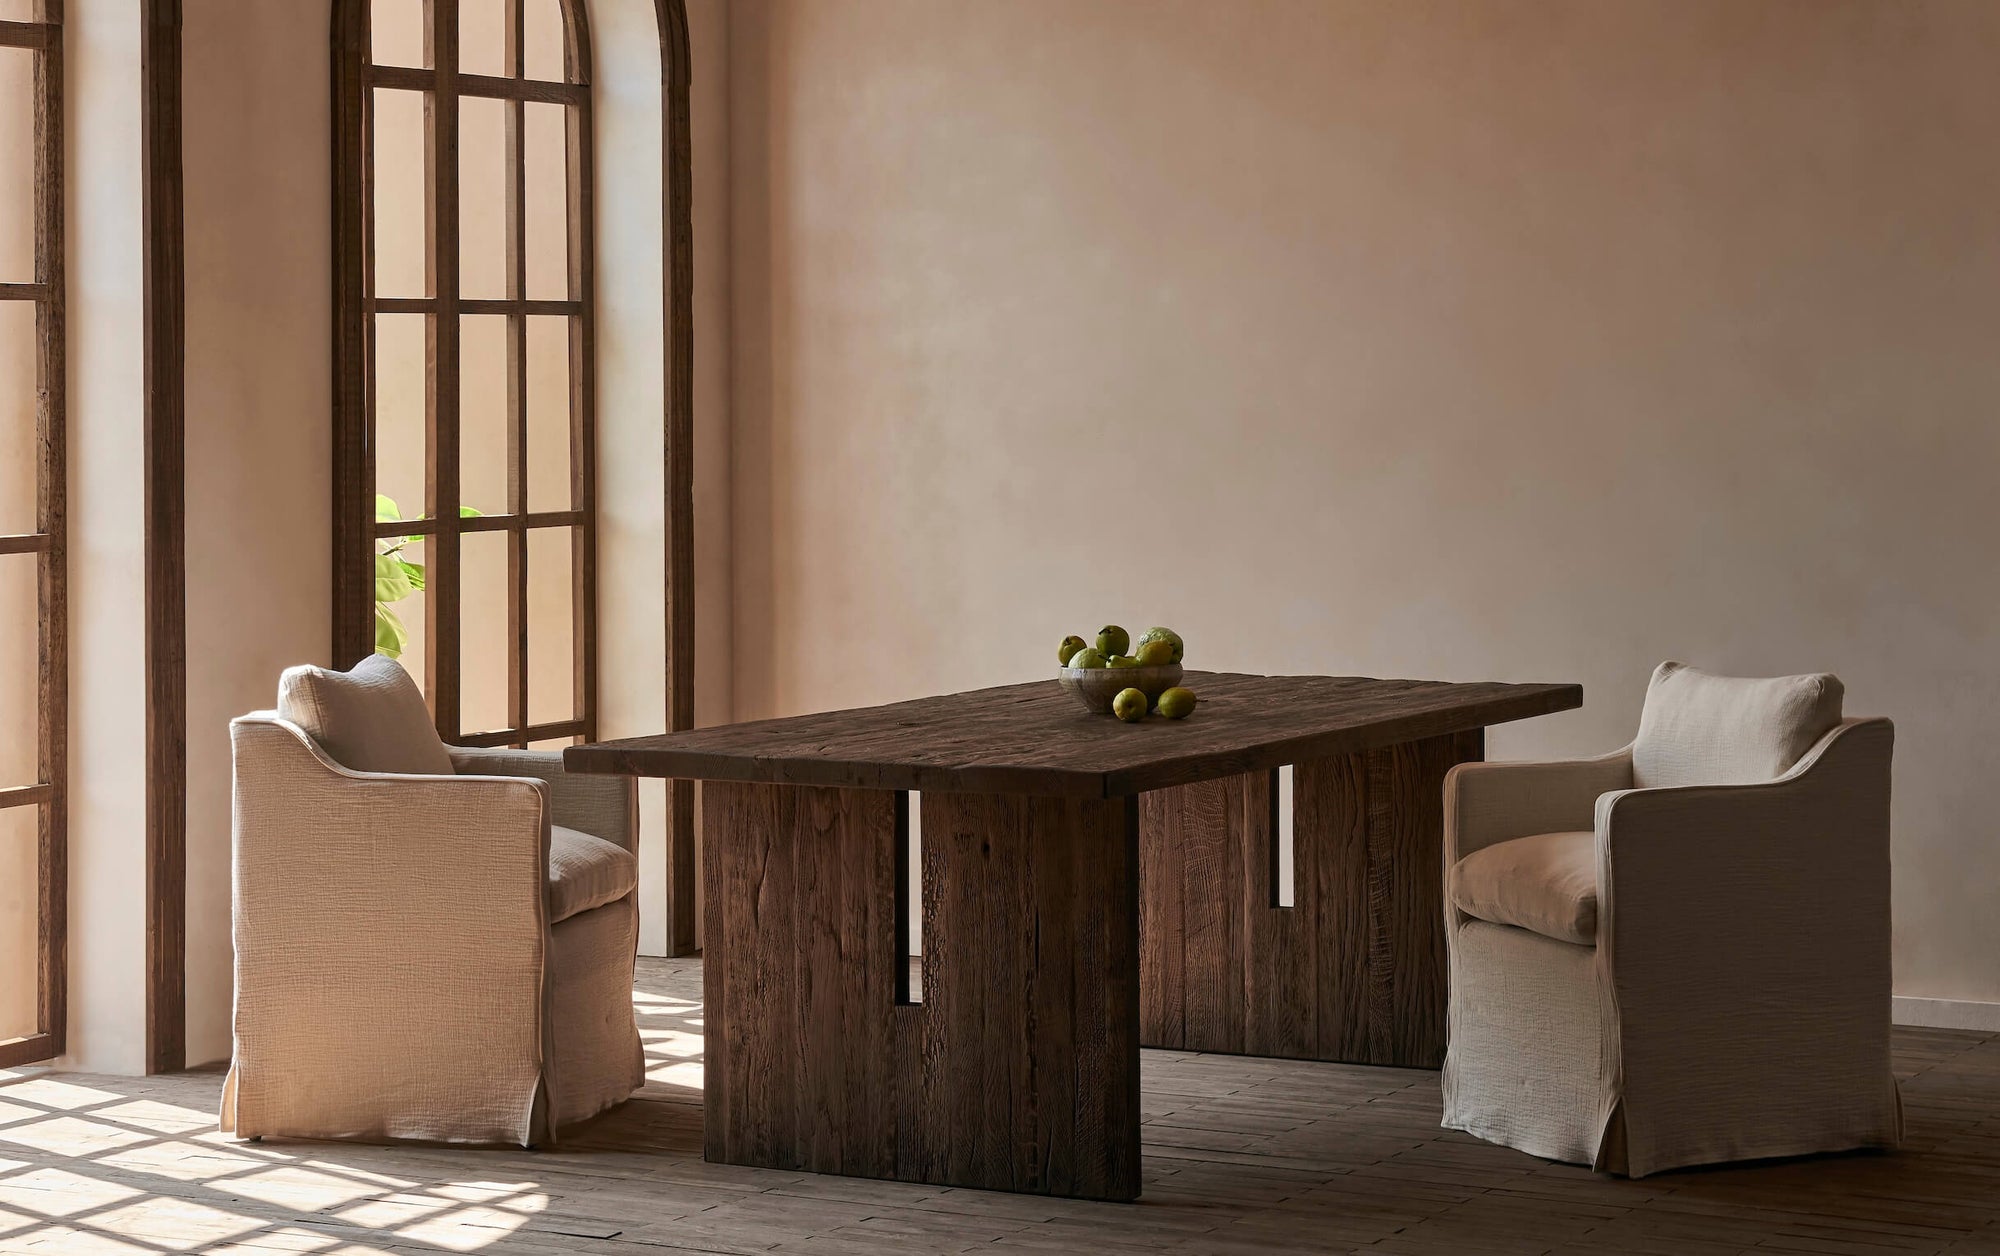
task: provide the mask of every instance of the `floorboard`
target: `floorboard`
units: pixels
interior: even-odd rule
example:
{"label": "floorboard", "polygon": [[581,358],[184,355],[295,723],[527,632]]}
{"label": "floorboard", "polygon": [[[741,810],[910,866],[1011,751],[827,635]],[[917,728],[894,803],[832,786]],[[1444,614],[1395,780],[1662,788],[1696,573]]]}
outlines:
{"label": "floorboard", "polygon": [[1368,1252],[1380,1256],[1592,1254],[1870,1256],[2000,1256],[2000,1035],[1900,1028],[1894,1039],[1910,1134],[1905,1150],[1673,1173],[1631,1183],[1540,1160],[1440,1129],[1437,1073],[1155,1050],[1142,1054],[1144,1197],[1136,1204],[1093,1203],[705,1164],[702,1158],[701,961],[643,959],[635,1000],[649,1056],[649,1084],[634,1100],[544,1152],[292,1143],[236,1144],[214,1130],[220,1074],[200,1071],[141,1079],[0,1070],[0,1252],[63,1256],[197,1251],[234,1254],[395,1252],[594,1253],[647,1256],[699,1253],[1175,1252],[1192,1254]]}

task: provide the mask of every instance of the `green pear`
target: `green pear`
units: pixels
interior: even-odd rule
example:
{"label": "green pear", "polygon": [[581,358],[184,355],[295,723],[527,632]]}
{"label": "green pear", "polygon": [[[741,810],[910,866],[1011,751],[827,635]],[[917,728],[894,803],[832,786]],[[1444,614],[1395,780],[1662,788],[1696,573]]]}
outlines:
{"label": "green pear", "polygon": [[1156,626],[1143,633],[1137,641],[1142,653],[1144,647],[1153,641],[1165,641],[1171,646],[1171,657],[1168,662],[1179,663],[1184,660],[1184,644],[1181,637],[1171,629]]}
{"label": "green pear", "polygon": [[1129,723],[1143,719],[1148,709],[1148,699],[1144,692],[1136,688],[1128,688],[1121,691],[1114,697],[1112,706],[1113,712],[1121,721]]}

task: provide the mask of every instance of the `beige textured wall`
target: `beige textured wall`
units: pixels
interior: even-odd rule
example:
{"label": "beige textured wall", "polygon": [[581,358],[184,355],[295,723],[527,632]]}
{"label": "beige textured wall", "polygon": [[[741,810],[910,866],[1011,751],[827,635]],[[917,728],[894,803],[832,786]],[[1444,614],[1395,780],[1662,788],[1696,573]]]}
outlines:
{"label": "beige textured wall", "polygon": [[70,583],[69,1053],[60,1063],[86,1071],[143,1072],[145,1041],[145,796],[143,588],[144,540],[140,0],[70,0],[66,7],[68,317]]}
{"label": "beige textured wall", "polygon": [[1991,229],[2000,194],[2000,7],[1978,0],[1343,0],[989,5],[978,0],[744,0],[732,10],[735,712],[740,719],[1046,675],[1057,638],[1114,619],[1179,626],[1198,666],[1584,683],[1585,710],[1495,732],[1496,757],[1611,749],[1630,737],[1649,667],[1669,655],[1740,674],[1832,668],[1848,681],[1851,709],[1898,720],[1895,880],[1898,994],[2000,1001],[2000,852],[1982,790],[1991,774],[2000,598],[1990,577],[2000,445],[2000,236]]}
{"label": "beige textured wall", "polygon": [[187,1053],[191,1064],[228,1058],[233,988],[230,901],[231,766],[227,724],[232,716],[274,704],[278,672],[295,662],[325,660],[329,642],[329,580],[331,309],[330,171],[323,147],[301,140],[330,133],[326,0],[183,0],[183,120],[186,263],[186,405],[188,702]]}

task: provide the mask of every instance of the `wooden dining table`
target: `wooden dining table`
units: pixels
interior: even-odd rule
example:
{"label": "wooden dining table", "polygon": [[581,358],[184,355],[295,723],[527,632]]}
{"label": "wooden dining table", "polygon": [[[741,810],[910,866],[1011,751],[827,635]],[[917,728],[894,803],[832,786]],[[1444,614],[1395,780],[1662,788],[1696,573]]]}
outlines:
{"label": "wooden dining table", "polygon": [[[1581,686],[1189,672],[1184,681],[1202,700],[1189,718],[1125,723],[1084,710],[1051,679],[910,701],[570,747],[567,769],[702,781],[705,1154],[713,1162],[1109,1200],[1133,1200],[1141,1191],[1139,1053],[1141,1046],[1431,1068],[1444,1054],[1446,977],[1441,868],[1442,780],[1452,765],[1483,758],[1485,726],[1580,707]],[[920,982],[910,980],[910,793],[919,793]],[[1278,769],[1292,769],[1292,891],[1281,892]]]}

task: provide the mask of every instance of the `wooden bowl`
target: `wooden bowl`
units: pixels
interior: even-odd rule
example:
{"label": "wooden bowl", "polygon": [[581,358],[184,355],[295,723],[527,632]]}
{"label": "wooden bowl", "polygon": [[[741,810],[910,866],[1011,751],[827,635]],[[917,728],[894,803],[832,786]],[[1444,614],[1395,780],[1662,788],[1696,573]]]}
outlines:
{"label": "wooden bowl", "polygon": [[1088,710],[1110,716],[1115,695],[1127,688],[1138,688],[1147,695],[1150,707],[1164,691],[1179,684],[1184,673],[1181,664],[1169,664],[1163,666],[1085,669],[1062,667],[1057,671],[1060,686]]}

